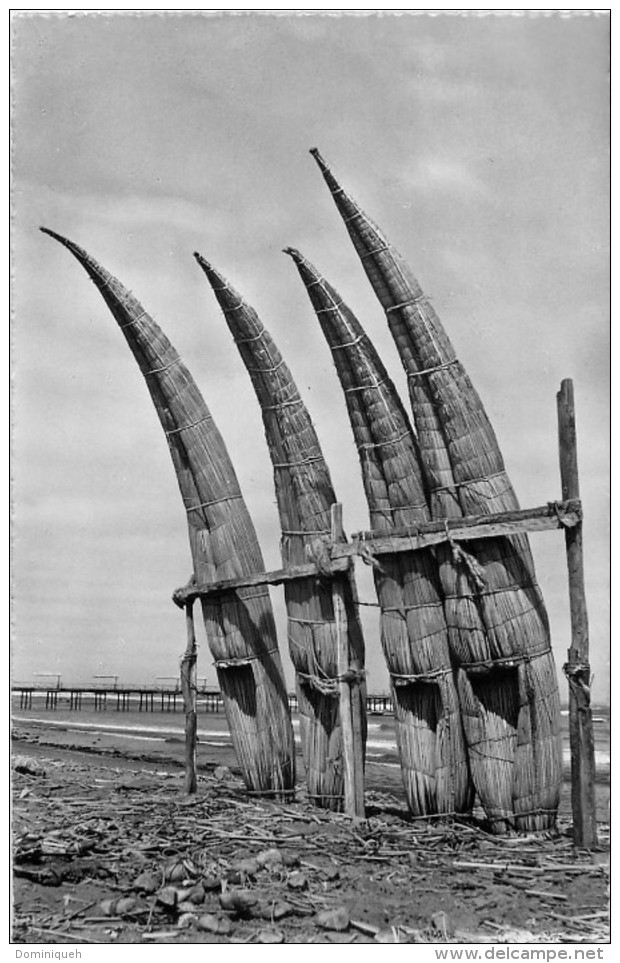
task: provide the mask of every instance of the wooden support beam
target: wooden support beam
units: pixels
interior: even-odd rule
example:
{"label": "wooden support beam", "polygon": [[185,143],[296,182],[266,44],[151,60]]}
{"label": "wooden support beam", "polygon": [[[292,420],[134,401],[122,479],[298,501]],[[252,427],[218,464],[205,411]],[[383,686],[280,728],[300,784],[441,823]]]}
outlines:
{"label": "wooden support beam", "polygon": [[[239,589],[268,585],[275,585],[319,575],[318,567],[314,562],[301,565],[259,573],[255,573],[239,578],[216,582],[201,586],[191,582],[173,592],[173,601],[182,609],[188,599],[209,596],[215,596]],[[348,557],[344,557],[331,562],[329,574],[347,571],[349,566]]]}
{"label": "wooden support beam", "polygon": [[[343,745],[344,781],[344,808],[347,815],[363,818],[365,814],[363,777],[362,702],[359,691],[360,683],[359,666],[356,672],[351,664],[351,654],[349,646],[347,614],[345,596],[345,581],[335,577],[332,581],[332,596],[337,642],[340,721]],[[342,505],[336,502],[331,509],[331,536],[333,545],[343,542],[345,537],[342,526]]]}
{"label": "wooden support beam", "polygon": [[[590,694],[589,631],[584,582],[583,561],[583,534],[581,519],[578,524],[565,530],[571,624],[571,645],[568,651],[568,659],[564,669],[569,685],[569,728],[570,738],[573,827],[573,840],[576,847],[590,849],[597,845],[594,738]],[[573,382],[569,379],[564,379],[557,397],[560,469],[563,499],[579,499],[579,486]]]}
{"label": "wooden support beam", "polygon": [[[481,516],[469,516],[449,521],[449,537],[456,541],[496,537],[520,533],[545,531],[574,527],[581,521],[581,503],[577,498],[562,502],[554,502],[532,509]],[[359,532],[351,542],[340,541],[332,545],[328,575],[347,572],[350,558],[360,555],[367,560],[370,556],[416,551],[448,541],[446,522],[442,521],[421,525],[415,529],[395,529],[387,536],[377,536],[370,532]],[[303,565],[255,574],[201,586],[191,583],[173,593],[173,602],[183,608],[187,600],[201,597],[214,596],[239,589],[282,583],[320,575],[314,562]]]}
{"label": "wooden support beam", "polygon": [[185,606],[187,638],[185,651],[180,666],[180,682],[185,712],[185,789],[188,794],[195,794],[197,790],[197,723],[196,700],[197,662],[197,650],[193,610],[194,599],[187,601]]}

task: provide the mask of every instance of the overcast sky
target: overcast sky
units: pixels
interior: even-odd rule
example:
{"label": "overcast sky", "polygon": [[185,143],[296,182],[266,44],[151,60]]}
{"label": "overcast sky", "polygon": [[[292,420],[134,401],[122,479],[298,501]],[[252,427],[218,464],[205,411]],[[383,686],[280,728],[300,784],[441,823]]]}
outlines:
{"label": "overcast sky", "polygon": [[[280,249],[295,245],[324,272],[367,329],[404,395],[406,387],[387,325],[308,149],[317,145],[348,189],[405,255],[432,301],[486,406],[523,508],[560,498],[555,397],[562,377],[575,381],[595,702],[608,700],[609,596],[608,18],[604,16],[498,16],[36,15],[14,18],[14,486],[16,623],[13,650],[14,679],[32,679],[35,672],[60,672],[65,681],[89,681],[94,674],[113,674],[128,682],[177,675],[185,622],[169,597],[192,570],[184,514],[165,440],[140,372],[100,295],[70,254],[36,229],[41,223],[77,241],[138,296],[185,359],[223,433],[270,567],[279,567],[279,528],[267,448],[252,387],[211,292],[191,253],[197,249],[230,279],[259,313],[287,359],[316,425],[350,532],[368,526],[367,510],[346,411],[328,350],[294,267]],[[548,606],[559,669],[570,640],[563,536],[547,532],[531,537],[540,581]],[[375,618],[365,625],[370,690],[387,688]],[[288,679],[292,683],[280,589],[272,591]],[[216,680],[205,642],[201,642],[198,677]],[[372,582],[359,566],[360,596],[372,600]]]}

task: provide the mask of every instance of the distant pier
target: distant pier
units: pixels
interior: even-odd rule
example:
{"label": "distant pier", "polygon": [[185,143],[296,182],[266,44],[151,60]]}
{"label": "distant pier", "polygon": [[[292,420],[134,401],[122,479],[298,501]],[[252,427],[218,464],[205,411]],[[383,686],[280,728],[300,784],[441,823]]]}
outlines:
{"label": "distant pier", "polygon": [[[96,711],[107,711],[170,712],[183,711],[183,701],[180,685],[125,686],[121,684],[107,685],[94,684],[78,685],[58,685],[14,684],[12,688],[12,695],[20,710],[33,709],[33,698],[37,708],[42,707],[51,711],[64,708],[74,711],[89,709]],[[218,713],[224,710],[223,700],[219,689],[200,685],[196,690],[197,709],[209,713]],[[368,714],[381,714],[394,712],[390,695],[367,695],[366,708]],[[288,697],[290,710],[295,713],[298,709],[297,694],[291,693]]]}

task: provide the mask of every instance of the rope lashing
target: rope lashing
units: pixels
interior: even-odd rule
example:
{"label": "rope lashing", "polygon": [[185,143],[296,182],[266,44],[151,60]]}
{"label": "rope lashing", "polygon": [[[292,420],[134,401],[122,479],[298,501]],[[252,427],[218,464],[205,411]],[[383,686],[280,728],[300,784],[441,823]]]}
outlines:
{"label": "rope lashing", "polygon": [[446,539],[451,549],[453,561],[455,565],[462,564],[466,569],[469,577],[478,591],[482,591],[486,587],[486,582],[484,569],[476,559],[462,548],[453,538],[449,529],[449,522],[446,518],[445,527]]}
{"label": "rope lashing", "polygon": [[300,461],[284,463],[273,463],[273,469],[288,469],[298,467],[303,467],[310,464],[323,461],[323,455],[310,456],[305,459],[300,460]]}
{"label": "rope lashing", "polygon": [[146,372],[147,375],[152,375],[164,372],[181,362],[181,359],[178,355],[176,358],[167,364],[157,368],[151,369]]}
{"label": "rope lashing", "polygon": [[421,370],[409,372],[407,374],[407,378],[411,380],[419,377],[428,375],[448,368],[454,365],[460,364],[459,360],[456,358],[441,364]]}
{"label": "rope lashing", "polygon": [[426,302],[431,299],[429,295],[421,294],[421,295],[393,305],[385,309],[386,314],[396,311],[409,306],[414,306],[420,303]]}
{"label": "rope lashing", "polygon": [[331,575],[331,539],[326,536],[320,536],[305,547],[306,557],[316,565],[319,572],[324,575]]}
{"label": "rope lashing", "polygon": [[[328,624],[334,625],[333,620],[329,620],[325,618],[317,619],[313,619],[302,617],[296,617],[288,615],[287,617],[287,621],[296,624],[308,626],[317,625],[324,626]],[[293,641],[297,645],[299,644],[289,638],[289,641]]]}
{"label": "rope lashing", "polygon": [[520,665],[529,663],[541,657],[551,654],[552,650],[550,645],[540,651],[471,662],[465,662],[459,663],[458,668],[462,669],[467,672],[471,671],[482,670],[491,671],[497,668],[516,668]]}
{"label": "rope lashing", "polygon": [[589,663],[583,662],[567,662],[563,667],[563,671],[567,678],[570,690],[576,701],[578,710],[584,710],[589,708],[590,704],[591,690],[590,667]]}
{"label": "rope lashing", "polygon": [[480,598],[484,598],[495,595],[501,595],[510,592],[525,592],[536,588],[535,583],[526,581],[507,585],[494,589],[485,588],[484,590],[477,590],[471,593],[461,592],[450,594],[443,594],[444,601],[451,601],[469,598],[475,596]]}
{"label": "rope lashing", "polygon": [[254,342],[261,339],[265,333],[265,329],[261,328],[260,332],[256,335],[252,337],[248,338],[240,339],[235,339],[235,344],[240,345]]}
{"label": "rope lashing", "polygon": [[385,244],[385,245],[379,247],[368,251],[360,255],[360,258],[363,260],[374,255],[384,252],[389,250],[389,245]]}
{"label": "rope lashing", "polygon": [[[124,324],[120,325],[121,330],[129,327],[141,321],[143,317],[148,317],[148,311],[143,310],[139,315]],[[123,307],[125,307],[131,302],[123,302]],[[103,287],[108,286],[107,284]]]}
{"label": "rope lashing", "polygon": [[197,427],[202,424],[208,421],[212,421],[212,415],[207,415],[196,421],[195,422],[180,426],[173,429],[166,430],[165,434],[168,436],[182,432]]}
{"label": "rope lashing", "polygon": [[[339,310],[340,308],[344,306],[344,302],[342,300],[338,302],[333,302],[329,307],[317,309],[315,307],[315,314],[319,315],[325,313],[332,313]],[[332,346],[331,350],[333,351],[335,347],[340,347],[338,346]]]}
{"label": "rope lashing", "polygon": [[397,437],[382,442],[372,443],[362,443],[357,446],[358,451],[380,448],[400,443],[402,441],[407,438],[411,438],[411,433],[407,430]]}
{"label": "rope lashing", "polygon": [[560,503],[556,501],[552,502],[548,502],[548,507],[554,514],[560,526],[566,528],[572,528],[576,526],[580,523],[580,518],[575,519],[566,517],[560,513]]}
{"label": "rope lashing", "polygon": [[[368,219],[364,212],[358,209],[351,215],[343,218],[344,224],[348,223],[356,218],[362,217]],[[332,192],[332,194],[334,193],[336,192]]]}
{"label": "rope lashing", "polygon": [[363,543],[363,536],[362,539],[358,538],[356,546],[356,555],[360,557],[363,563],[374,568],[379,571],[384,571],[383,567],[377,559],[372,553]]}
{"label": "rope lashing", "polygon": [[277,411],[281,409],[298,405],[304,403],[300,396],[298,398],[272,405],[265,405],[261,407],[261,411]]}
{"label": "rope lashing", "polygon": [[365,336],[363,334],[358,336],[354,339],[348,342],[330,346],[332,351],[339,350],[354,346],[358,344],[363,341]]}
{"label": "rope lashing", "polygon": [[507,481],[505,469],[501,470],[485,476],[481,476],[445,485],[433,487],[431,494],[442,491],[450,491],[462,488],[467,488],[471,486],[479,484],[490,483],[491,479],[495,478],[504,477]]}
{"label": "rope lashing", "polygon": [[339,696],[340,686],[343,682],[352,685],[361,685],[365,679],[365,672],[350,668],[338,676],[332,677],[322,677],[300,672],[296,673],[299,680],[306,683],[317,691],[324,695],[334,697]]}
{"label": "rope lashing", "polygon": [[389,379],[383,379],[382,381],[378,381],[372,384],[350,387],[343,390],[345,394],[362,391],[373,390],[377,390],[381,388],[385,384],[389,383]]}
{"label": "rope lashing", "polygon": [[395,686],[400,687],[421,681],[433,681],[441,677],[453,674],[452,666],[420,673],[410,674],[390,672],[390,676]]}
{"label": "rope lashing", "polygon": [[264,651],[259,655],[246,656],[234,658],[214,660],[213,664],[216,669],[224,669],[244,667],[250,665],[254,662],[260,662],[264,660],[266,656],[279,654],[279,649],[275,647]]}
{"label": "rope lashing", "polygon": [[322,285],[326,283],[327,283],[325,278],[322,276],[320,276],[316,279],[311,281],[306,284],[306,288],[309,288],[316,285]]}
{"label": "rope lashing", "polygon": [[243,498],[240,492],[236,494],[231,494],[225,497],[209,501],[198,503],[198,504],[186,507],[186,512],[201,511],[202,509],[229,502],[235,500],[239,500]]}
{"label": "rope lashing", "polygon": [[247,368],[248,373],[269,373],[274,372],[284,365],[284,359],[282,358],[277,364],[271,367],[263,368]]}

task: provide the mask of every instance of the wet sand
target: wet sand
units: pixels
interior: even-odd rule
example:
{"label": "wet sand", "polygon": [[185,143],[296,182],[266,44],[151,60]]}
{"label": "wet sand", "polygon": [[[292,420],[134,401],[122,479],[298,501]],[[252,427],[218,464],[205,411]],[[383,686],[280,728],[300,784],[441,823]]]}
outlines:
{"label": "wet sand", "polygon": [[[71,710],[60,701],[57,710],[47,710],[35,700],[32,709],[13,708],[13,727],[16,752],[34,752],[37,746],[85,754],[98,754],[120,760],[138,761],[150,767],[174,771],[183,766],[184,742],[184,716],[179,704],[177,711],[139,712],[134,705],[127,711],[117,711],[113,706],[99,712],[87,706],[80,710]],[[384,791],[403,797],[392,715],[370,715],[368,719],[368,736],[366,762],[366,785],[369,790]],[[206,771],[224,765],[236,773],[237,766],[224,714],[201,711],[198,716],[198,770]],[[610,762],[610,721],[608,708],[597,708],[593,711],[597,770],[597,802],[599,819],[607,819],[609,800]],[[570,756],[567,714],[562,714],[563,732],[564,784],[559,813],[564,816],[570,816]],[[303,762],[300,754],[298,717],[293,714],[297,748],[298,780],[303,783]]]}

